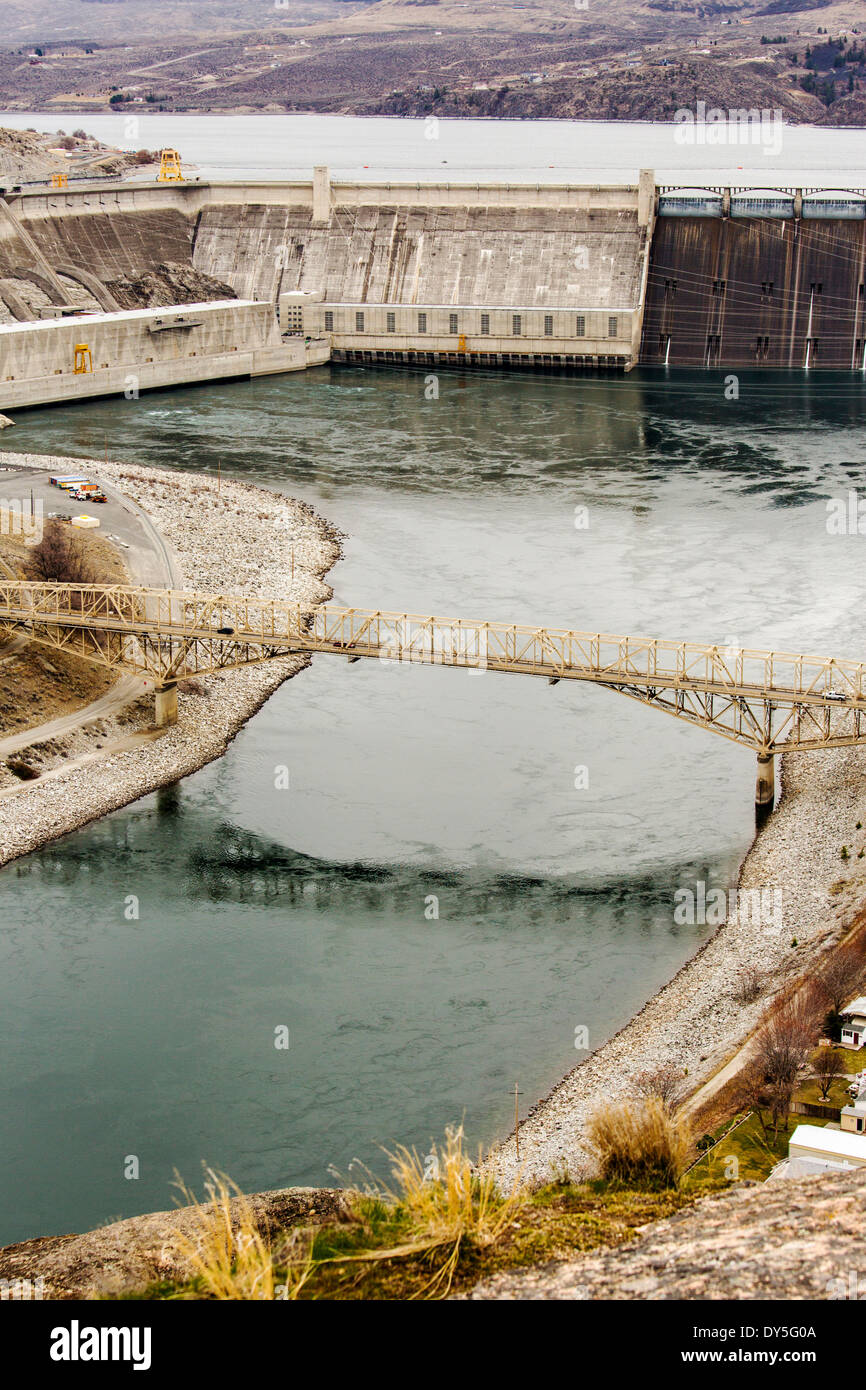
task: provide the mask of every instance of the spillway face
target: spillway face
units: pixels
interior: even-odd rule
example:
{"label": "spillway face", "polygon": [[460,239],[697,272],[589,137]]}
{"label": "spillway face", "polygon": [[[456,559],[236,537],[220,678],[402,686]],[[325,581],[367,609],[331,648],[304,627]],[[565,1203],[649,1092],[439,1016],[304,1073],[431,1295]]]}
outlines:
{"label": "spillway face", "polygon": [[327,301],[375,304],[425,304],[557,308],[574,303],[592,304],[593,296],[609,307],[633,305],[639,246],[636,213],[623,210],[576,215],[572,210],[532,208],[518,211],[485,208],[435,209],[380,206],[334,207],[328,225],[316,228],[308,208],[257,207],[204,209],[196,240],[196,262],[210,273],[231,278],[234,287],[242,296],[274,299],[279,290],[324,290]]}
{"label": "spillway face", "polygon": [[[163,262],[190,263],[194,221],[178,209],[168,207],[139,211],[116,211],[100,205],[99,195],[94,195],[95,209],[79,214],[67,211],[21,218],[22,224],[50,264],[69,263],[89,271],[103,282],[151,269]],[[0,276],[10,276],[27,255],[10,225],[0,224]]]}
{"label": "spillway face", "polygon": [[331,204],[323,222],[308,205],[205,206],[196,231],[194,266],[231,284],[240,296],[277,301],[288,295],[289,324],[331,338],[334,357],[365,360],[434,360],[458,354],[466,361],[599,366],[627,369],[635,363],[640,336],[640,308],[647,239],[634,196],[618,189],[619,200],[582,206],[548,206],[416,205],[389,200]]}
{"label": "spillway face", "polygon": [[694,217],[661,217],[656,224],[651,251],[640,357],[641,363],[682,367],[743,367],[863,370],[866,365],[866,220],[838,218]]}

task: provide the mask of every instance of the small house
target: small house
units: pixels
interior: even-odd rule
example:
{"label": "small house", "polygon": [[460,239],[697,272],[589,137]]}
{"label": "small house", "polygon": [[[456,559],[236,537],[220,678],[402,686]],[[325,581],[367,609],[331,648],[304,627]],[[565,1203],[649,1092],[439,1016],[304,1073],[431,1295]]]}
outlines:
{"label": "small house", "polygon": [[839,1012],[842,1020],[841,1035],[841,1043],[854,1048],[862,1048],[866,1042],[866,996],[859,996]]}
{"label": "small house", "polygon": [[866,1095],[859,1095],[852,1104],[842,1108],[840,1114],[840,1125],[842,1131],[857,1134],[866,1134]]}

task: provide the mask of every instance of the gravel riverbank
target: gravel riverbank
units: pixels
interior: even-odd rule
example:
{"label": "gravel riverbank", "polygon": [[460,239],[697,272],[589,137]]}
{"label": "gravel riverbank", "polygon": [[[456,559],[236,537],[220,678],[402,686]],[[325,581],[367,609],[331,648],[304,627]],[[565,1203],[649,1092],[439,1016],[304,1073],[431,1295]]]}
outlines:
{"label": "gravel riverbank", "polygon": [[[682,1070],[689,1091],[711,1078],[747,1038],[775,993],[840,938],[854,918],[866,890],[866,852],[866,832],[856,824],[866,825],[866,750],[856,748],[829,752],[789,755],[781,760],[782,797],[742,863],[736,910],[703,947],[629,1024],[580,1064],[521,1121],[519,1164],[513,1134],[489,1156],[488,1163],[504,1185],[510,1185],[520,1172],[527,1182],[543,1181],[566,1168],[574,1178],[588,1175],[592,1167],[582,1142],[588,1117],[600,1102],[633,1096],[638,1075],[670,1064]],[[747,1005],[738,998],[738,983],[749,966],[761,972],[765,982],[759,998]],[[757,889],[772,894],[773,911],[755,914],[745,893]]]}
{"label": "gravel riverbank", "polygon": [[[324,578],[340,555],[340,534],[305,504],[244,483],[224,480],[218,493],[216,480],[201,475],[93,460],[93,474],[112,483],[146,511],[174,549],[187,589],[240,595],[282,597],[316,603],[328,599],[332,593]],[[308,657],[293,656],[221,675],[197,678],[188,691],[179,690],[179,722],[158,739],[57,776],[58,760],[80,752],[79,742],[53,752],[50,781],[34,781],[0,802],[0,865],[197,770],[223,754],[230,741],[280,684],[308,664]],[[3,452],[0,464],[68,471],[82,466],[82,460],[51,456],[31,456]]]}

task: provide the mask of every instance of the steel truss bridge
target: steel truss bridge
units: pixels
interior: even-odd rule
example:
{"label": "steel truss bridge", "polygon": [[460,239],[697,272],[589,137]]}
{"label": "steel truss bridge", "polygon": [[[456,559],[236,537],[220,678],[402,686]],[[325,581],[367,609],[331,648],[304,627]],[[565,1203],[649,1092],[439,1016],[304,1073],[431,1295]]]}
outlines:
{"label": "steel truss bridge", "polygon": [[134,672],[153,681],[157,691],[157,724],[176,719],[176,684],[181,680],[301,653],[327,652],[356,661],[366,657],[394,664],[418,663],[546,677],[550,684],[574,679],[612,690],[753,749],[759,760],[757,799],[762,805],[773,801],[773,759],[776,752],[820,750],[866,744],[866,664],[825,657],[475,620],[138,587],[34,583],[0,577],[0,629],[113,670]]}

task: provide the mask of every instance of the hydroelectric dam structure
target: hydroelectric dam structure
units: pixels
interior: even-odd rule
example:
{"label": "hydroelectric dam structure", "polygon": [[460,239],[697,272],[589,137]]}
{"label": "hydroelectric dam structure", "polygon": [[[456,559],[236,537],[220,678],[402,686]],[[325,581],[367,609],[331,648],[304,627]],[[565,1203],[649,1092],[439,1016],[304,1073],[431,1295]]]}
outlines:
{"label": "hydroelectric dam structure", "polygon": [[[650,169],[625,185],[336,182],[319,166],[307,181],[70,181],[68,186],[7,185],[0,194],[0,410],[193,383],[295,371],[326,362],[566,372],[629,372],[634,366],[866,371],[866,189],[658,186]],[[228,285],[238,298],[123,310],[115,286],[170,264]]]}

